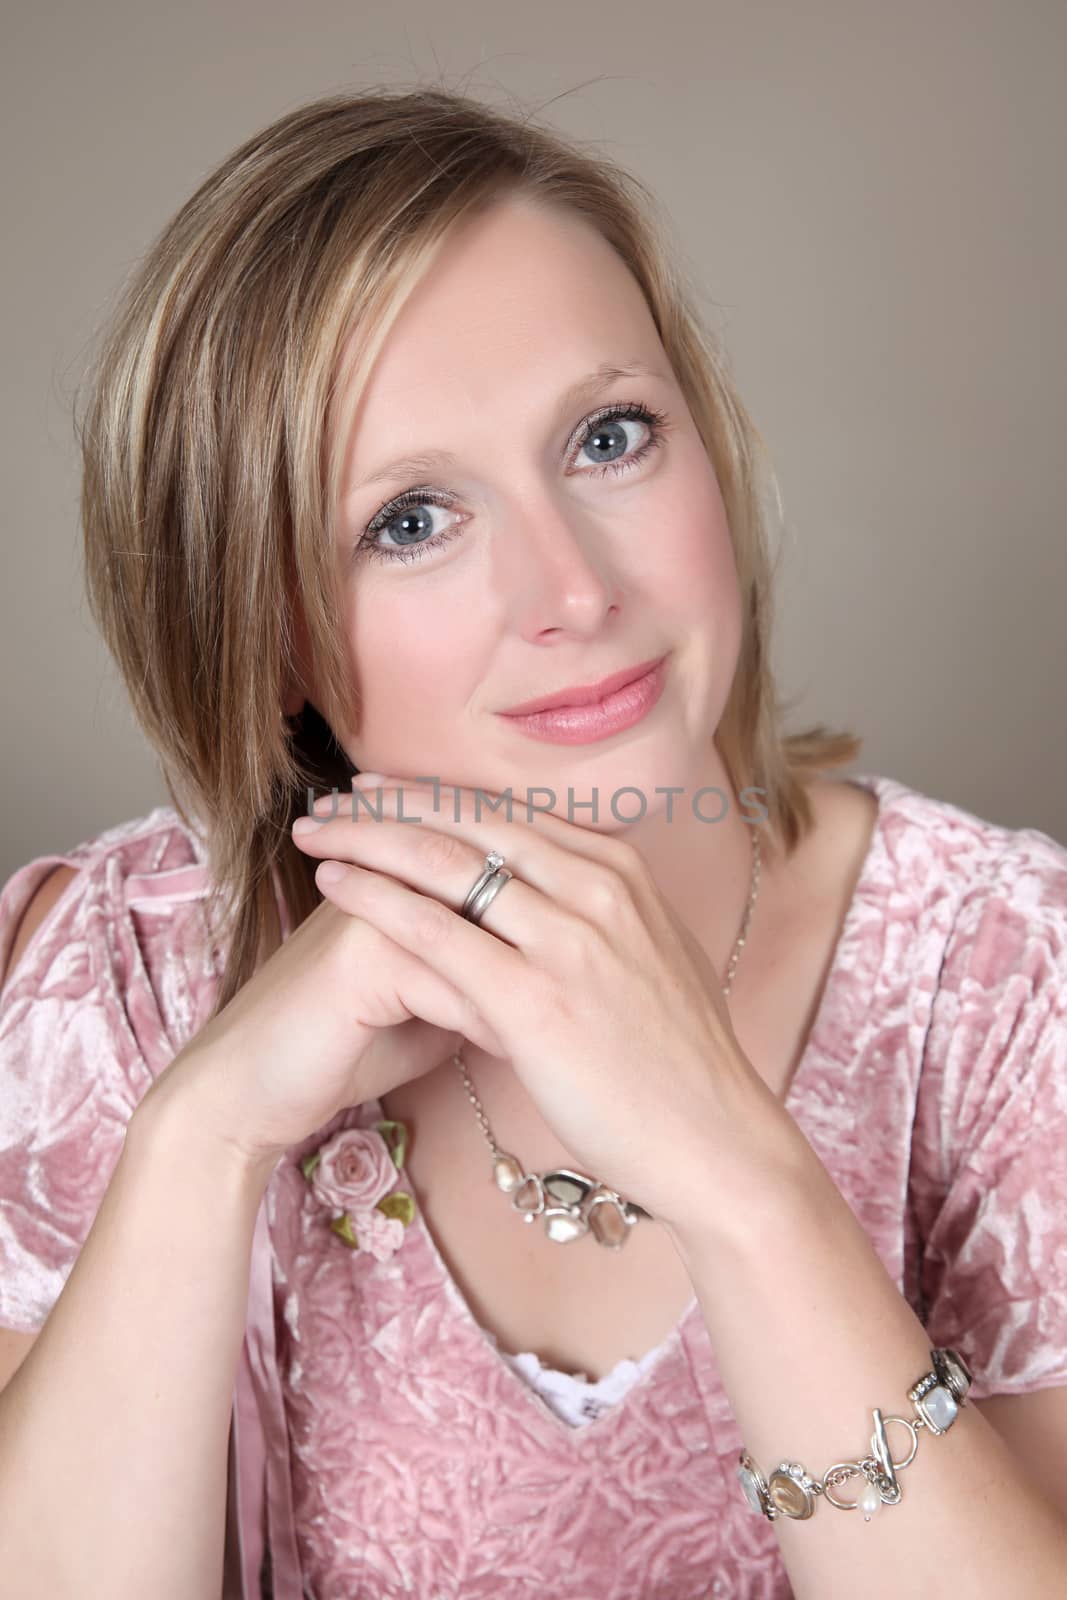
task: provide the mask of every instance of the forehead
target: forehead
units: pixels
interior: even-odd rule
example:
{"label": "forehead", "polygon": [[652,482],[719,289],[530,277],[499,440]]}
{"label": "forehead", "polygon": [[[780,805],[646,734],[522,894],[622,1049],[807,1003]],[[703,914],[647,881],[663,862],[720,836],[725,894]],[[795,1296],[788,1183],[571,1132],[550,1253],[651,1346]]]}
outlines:
{"label": "forehead", "polygon": [[510,197],[457,227],[403,306],[360,390],[347,453],[347,477],[359,480],[373,469],[382,455],[431,444],[468,420],[483,420],[517,404],[540,417],[575,380],[603,364],[643,361],[663,367],[665,359],[651,314],[635,279],[595,226],[564,208],[543,209]]}

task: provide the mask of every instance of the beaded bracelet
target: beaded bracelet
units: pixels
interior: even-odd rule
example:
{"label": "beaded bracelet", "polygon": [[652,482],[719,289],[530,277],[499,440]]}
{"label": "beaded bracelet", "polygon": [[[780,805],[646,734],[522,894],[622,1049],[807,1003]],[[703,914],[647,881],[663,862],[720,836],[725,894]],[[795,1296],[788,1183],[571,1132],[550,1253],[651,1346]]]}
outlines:
{"label": "beaded bracelet", "polygon": [[[799,1520],[812,1516],[817,1496],[824,1496],[828,1503],[842,1510],[861,1509],[866,1523],[881,1504],[898,1504],[902,1493],[895,1473],[911,1464],[918,1447],[918,1429],[925,1428],[937,1437],[947,1431],[955,1420],[973,1379],[965,1360],[951,1347],[930,1350],[933,1367],[906,1392],[915,1412],[911,1418],[884,1416],[878,1408],[873,1409],[874,1432],[871,1438],[871,1457],[834,1464],[820,1480],[812,1477],[799,1462],[782,1461],[767,1480],[749,1453],[743,1448],[736,1471],[745,1499],[753,1510],[771,1520],[780,1514]],[[894,1422],[907,1428],[911,1436],[911,1451],[901,1461],[893,1461],[886,1436],[886,1427]],[[833,1490],[855,1475],[862,1475],[866,1481],[858,1498],[852,1502],[836,1498]]]}

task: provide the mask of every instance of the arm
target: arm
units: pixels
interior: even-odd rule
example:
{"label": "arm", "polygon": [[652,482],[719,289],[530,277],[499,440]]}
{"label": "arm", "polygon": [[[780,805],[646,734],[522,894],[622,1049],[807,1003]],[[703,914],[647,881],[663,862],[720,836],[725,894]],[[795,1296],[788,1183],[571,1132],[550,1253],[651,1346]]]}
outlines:
{"label": "arm", "polygon": [[[802,1135],[789,1177],[751,1211],[741,1203],[726,1217],[718,1194],[692,1198],[693,1223],[669,1230],[694,1283],[729,1400],[747,1449],[768,1476],[783,1459],[798,1461],[817,1479],[834,1463],[870,1454],[871,1412],[911,1416],[906,1390],[931,1366],[927,1333],[890,1278],[850,1207]],[[866,1524],[861,1512],[836,1510],[819,1497],[813,1516],[800,1522],[781,1515],[772,1522],[796,1600],[855,1594],[874,1600],[952,1592],[974,1600],[996,1600],[1008,1593],[1046,1600],[1060,1594],[1067,1563],[1067,1523],[985,1416],[967,1401],[949,1431],[937,1438],[922,1429],[916,1458],[899,1474],[903,1497],[896,1506],[882,1506]],[[907,1451],[903,1429],[892,1427],[888,1436],[895,1459]],[[842,1498],[856,1498],[851,1486],[840,1491]]]}
{"label": "arm", "polygon": [[83,1248],[31,1352],[0,1396],[0,1564],[11,1600],[47,1595],[57,1600],[202,1600],[219,1592],[223,1559],[228,1431],[237,1362],[245,1323],[252,1241],[258,1205],[270,1174],[199,1132],[194,1108],[151,1090],[128,1123],[125,1145]]}

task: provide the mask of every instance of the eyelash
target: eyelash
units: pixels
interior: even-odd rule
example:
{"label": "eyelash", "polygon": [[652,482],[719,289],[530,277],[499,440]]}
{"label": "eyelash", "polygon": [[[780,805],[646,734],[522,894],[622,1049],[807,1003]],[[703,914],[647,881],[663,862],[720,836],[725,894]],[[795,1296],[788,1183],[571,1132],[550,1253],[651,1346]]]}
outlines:
{"label": "eyelash", "polygon": [[[402,511],[421,506],[436,506],[442,509],[451,509],[455,499],[428,488],[413,488],[406,491],[384,505],[375,515],[356,544],[355,554],[381,560],[410,562],[421,558],[423,553],[440,548],[461,531],[461,525],[454,525],[446,531],[405,547],[380,546],[374,542],[377,535]],[[639,402],[627,402],[606,408],[587,419],[577,450],[584,448],[598,427],[609,421],[630,420],[643,422],[649,430],[649,438],[638,449],[622,460],[605,463],[585,474],[600,477],[609,472],[625,472],[635,466],[662,443],[670,425],[667,415]]]}

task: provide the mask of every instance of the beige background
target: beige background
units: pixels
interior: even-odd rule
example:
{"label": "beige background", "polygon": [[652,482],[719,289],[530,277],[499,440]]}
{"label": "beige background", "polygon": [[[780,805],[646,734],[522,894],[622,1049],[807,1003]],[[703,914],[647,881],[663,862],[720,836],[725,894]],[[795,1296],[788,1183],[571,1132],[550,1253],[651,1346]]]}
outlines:
{"label": "beige background", "polygon": [[777,465],[787,514],[776,659],[784,692],[800,696],[792,726],[812,717],[866,734],[858,771],[883,772],[1000,823],[1036,826],[1067,843],[1065,425],[1067,10],[1061,0],[756,3],[740,0],[602,6],[415,3],[122,3],[64,3],[8,12],[1,93],[5,192],[3,429],[6,528],[2,631],[6,777],[0,874],[167,801],[164,787],[83,602],[71,403],[96,329],[130,264],[208,170],[251,132],[308,98],[342,88],[439,80],[504,104],[509,94],[638,171],[661,195]]}

